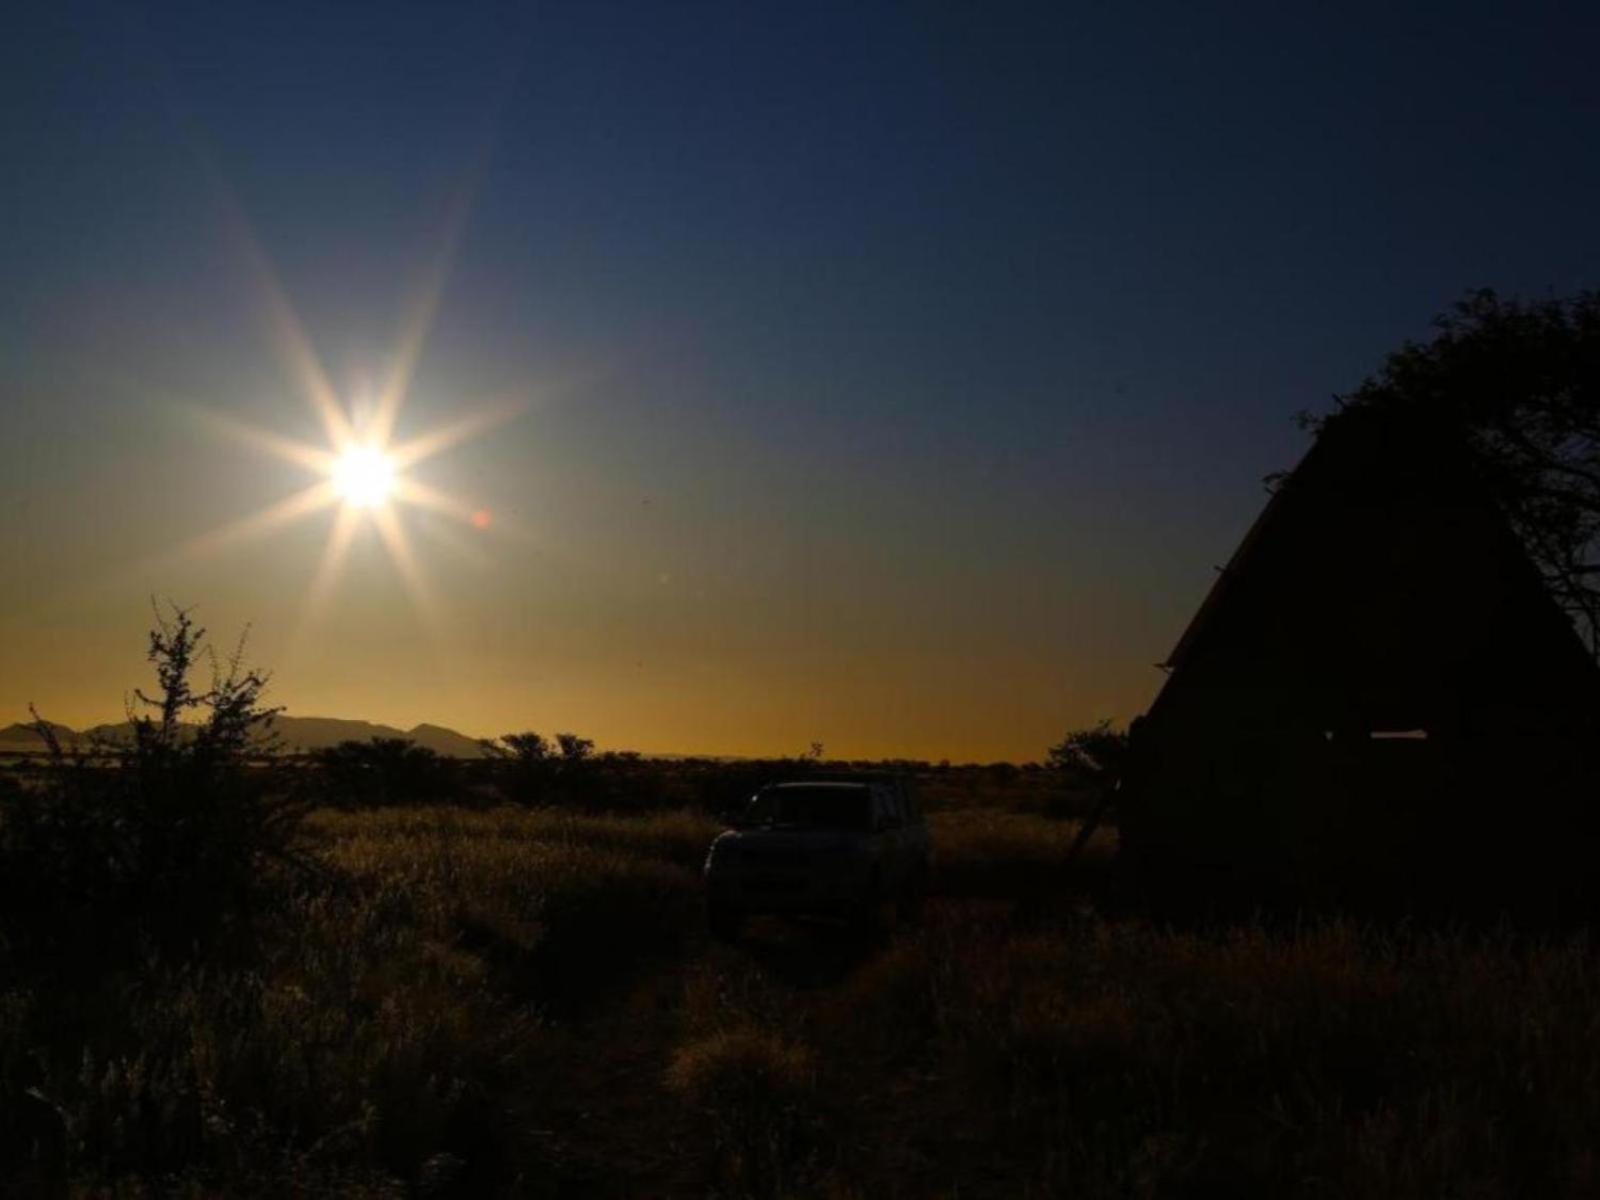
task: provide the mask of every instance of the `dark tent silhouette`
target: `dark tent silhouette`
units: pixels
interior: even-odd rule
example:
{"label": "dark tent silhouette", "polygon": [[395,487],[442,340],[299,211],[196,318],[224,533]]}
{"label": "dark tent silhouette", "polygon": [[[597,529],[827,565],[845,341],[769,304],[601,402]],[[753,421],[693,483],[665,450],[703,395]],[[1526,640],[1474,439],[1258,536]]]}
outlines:
{"label": "dark tent silhouette", "polygon": [[1133,733],[1132,760],[1120,803],[1123,846],[1133,861],[1159,869],[1204,868],[1234,876],[1344,891],[1424,885],[1447,897],[1499,896],[1512,887],[1564,893],[1595,870],[1595,748],[1600,739],[1600,671],[1474,472],[1466,450],[1439,432],[1375,410],[1351,409],[1331,419],[1295,472],[1282,481],[1173,650],[1163,690]]}

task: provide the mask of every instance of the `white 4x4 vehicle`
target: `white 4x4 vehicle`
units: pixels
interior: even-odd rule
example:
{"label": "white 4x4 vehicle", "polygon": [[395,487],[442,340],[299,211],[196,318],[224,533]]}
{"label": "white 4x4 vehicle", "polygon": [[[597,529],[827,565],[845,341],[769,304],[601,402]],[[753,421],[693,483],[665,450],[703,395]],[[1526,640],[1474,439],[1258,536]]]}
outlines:
{"label": "white 4x4 vehicle", "polygon": [[926,882],[929,856],[927,827],[909,786],[901,779],[833,778],[777,783],[764,787],[752,798],[734,826],[714,839],[704,866],[708,920],[714,935],[734,937],[747,914],[769,914],[830,916],[870,925],[891,902],[907,913],[919,905]]}

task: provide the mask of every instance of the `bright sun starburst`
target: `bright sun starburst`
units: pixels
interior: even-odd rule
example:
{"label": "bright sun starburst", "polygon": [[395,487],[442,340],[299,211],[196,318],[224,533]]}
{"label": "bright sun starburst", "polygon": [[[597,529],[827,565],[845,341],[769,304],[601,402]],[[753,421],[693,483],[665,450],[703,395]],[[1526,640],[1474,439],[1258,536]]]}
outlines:
{"label": "bright sun starburst", "polygon": [[491,511],[434,489],[410,474],[411,468],[520,414],[527,405],[521,398],[465,412],[451,423],[407,440],[395,439],[396,425],[431,322],[466,206],[458,203],[440,238],[439,250],[413,304],[384,382],[373,395],[348,400],[336,393],[270,263],[238,210],[228,211],[259,285],[281,358],[298,381],[303,397],[320,419],[327,440],[319,446],[246,425],[210,409],[195,412],[205,423],[308,470],[314,482],[257,512],[192,539],[164,559],[208,552],[265,535],[331,507],[337,509],[303,604],[299,627],[313,620],[333,590],[354,537],[364,525],[376,530],[418,613],[437,627],[440,623],[424,571],[414,550],[401,510],[410,508],[449,518],[481,533],[491,526]]}
{"label": "bright sun starburst", "polygon": [[332,465],[331,476],[334,484],[344,502],[357,508],[372,508],[382,504],[390,497],[396,482],[395,465],[389,456],[375,446],[354,446],[345,450]]}

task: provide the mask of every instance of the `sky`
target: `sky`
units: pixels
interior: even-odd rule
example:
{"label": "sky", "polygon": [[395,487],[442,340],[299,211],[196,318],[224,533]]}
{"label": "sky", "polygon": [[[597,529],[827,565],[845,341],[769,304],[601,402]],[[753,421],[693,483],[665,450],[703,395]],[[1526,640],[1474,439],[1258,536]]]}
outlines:
{"label": "sky", "polygon": [[[1071,728],[1142,712],[1188,618],[1264,500],[1263,475],[1293,465],[1307,443],[1293,415],[1325,408],[1469,287],[1537,297],[1600,285],[1600,9],[1592,5],[983,4],[94,5],[65,1],[14,12],[0,61],[0,725],[38,710],[72,726],[116,718],[141,682],[152,596],[191,606],[224,646],[249,628],[248,658],[274,672],[271,698],[295,714],[448,725],[473,735],[566,730],[641,752],[798,753],[820,740],[830,756],[1037,760]],[[396,399],[391,449],[443,428],[458,437],[403,468],[412,495],[360,510],[339,499],[279,524],[253,519],[327,474],[272,450],[373,438],[386,396]]]}

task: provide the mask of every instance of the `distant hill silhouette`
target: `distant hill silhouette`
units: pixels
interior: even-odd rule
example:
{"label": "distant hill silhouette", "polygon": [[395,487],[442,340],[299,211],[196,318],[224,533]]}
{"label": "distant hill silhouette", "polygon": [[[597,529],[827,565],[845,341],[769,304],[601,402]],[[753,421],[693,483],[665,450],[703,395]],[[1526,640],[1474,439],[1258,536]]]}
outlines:
{"label": "distant hill silhouette", "polygon": [[[14,745],[25,748],[34,748],[42,746],[43,740],[32,724],[14,723],[0,728],[0,748],[10,748]],[[50,729],[65,742],[76,738],[79,734],[69,727],[53,722],[46,722]]]}
{"label": "distant hill silhouette", "polygon": [[414,742],[446,757],[473,758],[482,757],[483,752],[479,741],[446,727],[427,723],[422,723],[413,727],[403,735]]}
{"label": "distant hill silhouette", "polygon": [[[274,726],[285,751],[292,753],[320,750],[347,740],[365,741],[374,738],[403,738],[447,757],[468,759],[482,757],[482,750],[477,740],[443,726],[424,723],[407,730],[362,720],[279,715]],[[56,723],[49,724],[63,745],[71,746],[81,740],[122,740],[128,736],[128,722],[96,725],[81,731]],[[30,724],[14,723],[0,729],[0,751],[22,751],[43,749],[42,739]]]}

